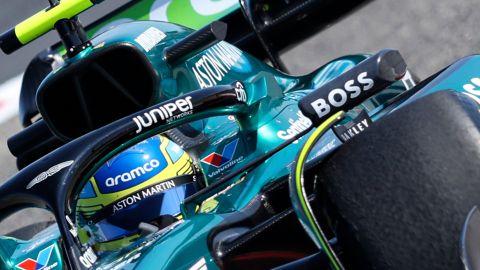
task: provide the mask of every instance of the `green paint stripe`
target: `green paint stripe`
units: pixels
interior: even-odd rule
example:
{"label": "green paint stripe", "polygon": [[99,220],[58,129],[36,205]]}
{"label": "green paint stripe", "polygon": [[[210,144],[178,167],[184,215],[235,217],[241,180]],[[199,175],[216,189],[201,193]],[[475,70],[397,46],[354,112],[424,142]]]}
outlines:
{"label": "green paint stripe", "polygon": [[308,156],[308,154],[315,143],[320,136],[334,123],[345,113],[340,111],[329,118],[320,125],[307,140],[299,155],[295,170],[296,189],[299,200],[310,225],[317,237],[323,250],[325,251],[328,257],[334,268],[338,270],[342,269],[336,257],[333,253],[328,243],[328,241],[321,231],[319,229],[316,221],[312,214],[312,210],[307,202],[308,198],[304,191],[303,174],[303,165]]}

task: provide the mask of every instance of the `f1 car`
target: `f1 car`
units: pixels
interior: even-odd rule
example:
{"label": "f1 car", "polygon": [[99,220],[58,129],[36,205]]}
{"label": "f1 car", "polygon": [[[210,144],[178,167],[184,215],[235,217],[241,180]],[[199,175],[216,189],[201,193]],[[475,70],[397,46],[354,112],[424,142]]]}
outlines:
{"label": "f1 car", "polygon": [[[362,54],[339,57],[305,76],[288,76],[278,55],[273,29],[286,22],[301,23],[312,18],[314,8],[329,1],[242,1],[219,21],[210,21],[198,30],[172,23],[149,20],[124,22],[91,38],[75,16],[101,1],[81,0],[50,1],[49,7],[0,36],[0,48],[8,54],[55,27],[63,41],[33,61],[26,73],[22,91],[20,116],[25,128],[7,142],[21,170],[0,187],[0,220],[27,207],[43,208],[53,213],[56,222],[25,240],[17,234],[0,236],[0,265],[2,269],[383,269],[479,269],[480,217],[477,208],[479,167],[474,163],[480,155],[479,138],[480,79],[477,74],[479,58],[475,55],[461,59],[418,84],[398,51],[386,49],[374,54]],[[254,35],[236,40],[227,34],[228,21],[243,15],[244,28],[234,32],[250,31]],[[136,10],[149,1],[135,1],[113,14]],[[244,50],[262,48],[255,58]],[[271,62],[271,66],[260,60],[265,58]]]}

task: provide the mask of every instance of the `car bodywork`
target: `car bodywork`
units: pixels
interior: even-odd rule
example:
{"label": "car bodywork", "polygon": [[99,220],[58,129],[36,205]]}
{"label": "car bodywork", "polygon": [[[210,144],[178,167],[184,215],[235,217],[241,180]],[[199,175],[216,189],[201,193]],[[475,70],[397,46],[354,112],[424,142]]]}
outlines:
{"label": "car bodywork", "polygon": [[[304,97],[351,69],[370,56],[362,54],[341,57],[330,62],[305,76],[291,76],[281,72],[224,41],[217,41],[199,50],[192,51],[173,63],[169,63],[162,57],[165,49],[192,34],[192,29],[162,22],[143,21],[124,23],[91,39],[93,46],[70,59],[61,67],[47,77],[38,90],[39,109],[53,135],[64,144],[22,170],[0,188],[0,212],[3,218],[23,207],[32,206],[50,209],[55,216],[58,226],[51,227],[28,241],[20,241],[10,237],[0,237],[0,264],[7,269],[26,268],[27,264],[52,268],[85,269],[213,269],[229,267],[238,257],[238,249],[252,238],[265,233],[269,227],[294,215],[285,192],[292,160],[312,131],[301,137],[313,124],[299,109],[298,104]],[[109,158],[146,138],[181,127],[188,123],[195,132],[190,139],[198,139],[197,145],[192,145],[184,138],[178,140],[181,146],[191,149],[204,174],[207,187],[183,203],[183,220],[161,231],[148,235],[133,249],[119,251],[108,256],[98,257],[90,246],[79,243],[75,226],[75,202],[80,190],[92,174]],[[61,79],[81,70],[90,68],[88,61],[99,61],[114,50],[140,52],[145,61],[145,70],[153,77],[145,107],[127,115],[115,115],[116,121],[87,125],[88,117],[71,108],[51,101],[50,93],[57,94]],[[342,124],[348,124],[364,111],[373,122],[396,109],[432,92],[449,89],[465,93],[477,100],[476,79],[472,66],[478,65],[478,56],[471,56],[461,60],[428,79],[421,85],[406,91],[414,85],[408,76],[386,88],[377,95],[351,110]],[[326,156],[345,142],[330,129],[319,141],[307,163],[312,169]],[[152,32],[152,27],[157,39],[152,47],[140,38]],[[53,108],[65,111],[64,117],[55,118]],[[68,97],[76,98],[75,94],[67,92],[60,103],[68,103]],[[164,117],[154,118],[153,109],[165,112]],[[115,109],[114,105],[94,113],[99,115]],[[71,125],[80,126],[78,132],[68,133]],[[311,255],[312,249],[307,247],[302,255]],[[122,58],[108,63],[122,65]],[[222,156],[221,161],[213,159],[212,155]]]}
{"label": "car bodywork", "polygon": [[[7,191],[11,188],[46,196],[42,201],[48,206],[58,204],[63,196],[66,201],[73,201],[78,179],[72,175],[83,175],[94,170],[102,161],[121,150],[111,151],[121,144],[126,147],[154,133],[158,133],[184,122],[200,118],[207,118],[201,121],[202,131],[210,144],[197,156],[210,186],[232,172],[244,171],[243,167],[265,153],[281,145],[298,131],[311,125],[297,108],[298,100],[317,87],[340,74],[366,58],[362,55],[341,58],[304,77],[294,77],[283,74],[222,41],[169,69],[169,74],[161,77],[161,82],[176,81],[178,86],[165,103],[172,103],[181,92],[187,94],[205,84],[205,89],[196,91],[192,98],[192,114],[164,126],[140,127],[134,119],[155,108],[149,108],[77,139],[62,147],[30,166],[28,170],[22,171],[3,188],[5,192],[17,198],[19,193]],[[148,255],[156,258],[155,267],[166,268],[185,268],[204,257],[210,266],[213,259],[207,245],[209,232],[224,220],[223,215],[243,209],[257,197],[266,186],[286,177],[289,172],[287,165],[300,144],[296,143],[286,147],[268,161],[283,165],[272,168],[266,163],[246,175],[240,174],[198,198],[188,208],[200,203],[205,199],[216,202],[217,207],[202,207],[200,213],[186,215],[183,222],[168,231],[169,237],[159,237],[168,232],[152,236],[159,244],[158,254],[153,247],[153,240],[149,240],[136,250],[108,258],[113,262],[123,258],[131,264],[142,262],[140,267],[147,267],[149,259],[127,260],[131,256],[139,258],[140,251],[151,245]],[[123,40],[139,49],[144,49],[135,42],[136,38],[151,27],[155,27],[168,35],[162,42],[167,46],[191,31],[185,28],[158,22],[134,22],[125,24],[97,37],[102,46],[82,55],[86,58],[97,50],[105,50]],[[222,78],[217,81],[208,81],[207,70],[197,69],[199,61],[213,56],[219,63],[217,76]],[[218,86],[230,81],[243,81],[245,85],[246,100],[240,103],[235,95],[230,95],[234,90]],[[234,141],[235,146],[227,162],[214,165],[205,158],[212,153],[224,153],[224,148]],[[74,161],[39,183],[32,185],[31,181],[49,168],[67,161]],[[166,69],[164,62],[156,56],[164,49],[161,44],[146,54],[157,70]],[[254,110],[256,114],[239,125],[231,116],[245,114],[246,110]],[[182,249],[180,242],[192,247],[184,250],[190,258],[180,252],[174,259],[166,250],[168,245],[175,254]],[[342,142],[330,134],[326,145],[332,150]],[[402,91],[402,83],[397,89],[379,96],[378,100],[385,100]],[[23,253],[19,258],[11,256],[15,263],[34,256]],[[60,227],[69,228],[69,224],[62,214],[63,225],[59,223]],[[216,97],[211,103],[200,103],[209,96]],[[57,234],[51,242],[46,242],[47,247],[56,241]],[[193,233],[194,227],[205,228]],[[11,207],[7,204],[3,204],[4,211]],[[75,256],[79,258],[82,254],[78,250]],[[69,190],[58,189],[67,185]],[[111,263],[103,262],[108,269]],[[38,245],[35,238],[31,244]],[[7,197],[3,197],[7,202],[12,200]],[[65,236],[72,238],[69,231]],[[223,63],[219,56],[225,56]],[[43,164],[42,160],[47,160],[47,164]],[[233,200],[231,194],[236,194]],[[74,214],[70,219],[75,220]]]}

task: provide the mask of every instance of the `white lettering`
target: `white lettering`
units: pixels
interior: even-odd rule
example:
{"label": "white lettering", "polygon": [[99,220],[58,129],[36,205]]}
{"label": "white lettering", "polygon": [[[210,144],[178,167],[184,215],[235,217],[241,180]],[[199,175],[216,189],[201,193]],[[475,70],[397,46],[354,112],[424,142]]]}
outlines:
{"label": "white lettering", "polygon": [[169,180],[158,184],[147,189],[143,190],[142,190],[141,194],[143,198],[144,199],[148,197],[172,188],[177,186],[173,180]]}
{"label": "white lettering", "polygon": [[105,185],[109,187],[112,187],[118,185],[120,179],[123,182],[128,182],[147,173],[160,166],[160,162],[158,160],[154,159],[153,159],[141,166],[133,169],[131,171],[123,173],[114,177],[110,177],[105,180]]}
{"label": "white lettering", "polygon": [[340,135],[341,138],[345,141],[346,141],[359,134],[369,127],[369,124],[367,119],[363,119],[361,122],[357,123],[353,126],[348,129],[341,134]]}
{"label": "white lettering", "polygon": [[190,109],[189,105],[187,101],[182,99],[180,99],[175,102],[178,108],[181,112],[185,112],[189,110]]}
{"label": "white lettering", "polygon": [[58,262],[54,262],[53,264],[42,269],[43,270],[49,270],[53,269],[58,266]]}
{"label": "white lettering", "polygon": [[351,93],[350,96],[350,98],[355,98],[359,96],[361,92],[361,91],[360,87],[354,85],[355,81],[354,80],[350,80],[346,82],[344,86],[345,86],[345,90]]}
{"label": "white lettering", "polygon": [[363,72],[358,75],[357,80],[362,84],[367,84],[363,87],[363,91],[367,91],[373,87],[374,85],[374,81],[371,79],[366,77],[368,76],[367,72]]}
{"label": "white lettering", "polygon": [[[207,56],[209,55],[203,55],[202,57],[204,61],[204,69],[208,71],[207,73],[208,73],[211,80],[212,81],[219,81],[222,79],[223,75],[219,73],[217,68],[215,66],[212,59]],[[213,70],[212,68],[213,66]]]}
{"label": "white lettering", "polygon": [[225,67],[226,69],[225,73],[227,73],[235,63],[236,62],[232,62],[230,58],[228,57],[226,52],[219,46],[213,46],[212,49],[213,53],[214,51],[217,58],[218,57]]}
{"label": "white lettering", "polygon": [[202,77],[199,76],[198,71],[194,68],[192,68],[192,72],[193,71],[197,81],[199,84],[200,88],[203,88],[201,89],[208,87],[208,85],[203,81]]}
{"label": "white lettering", "polygon": [[480,96],[480,78],[475,77],[470,80],[471,84],[465,84],[463,87],[463,89],[469,93],[474,95],[476,96]]}
{"label": "white lettering", "polygon": [[244,158],[245,157],[241,156],[239,158],[232,160],[227,163],[223,166],[212,172],[208,174],[209,177],[213,177],[217,175],[230,168],[236,164],[242,161]]}
{"label": "white lettering", "polygon": [[168,116],[171,117],[175,111],[176,110],[179,108],[177,107],[176,103],[169,103],[162,107],[165,108],[168,112]]}
{"label": "white lettering", "polygon": [[318,117],[322,117],[326,115],[330,112],[330,105],[326,104],[326,101],[323,99],[319,99],[311,103],[311,105],[314,109],[318,116]]}
{"label": "white lettering", "polygon": [[[125,174],[121,175],[121,177],[119,177],[123,182],[127,182],[131,180],[132,180],[132,175],[130,174]],[[144,169],[143,172],[141,169],[142,173],[143,174],[145,173]],[[138,170],[134,171],[138,173]],[[115,181],[118,182],[118,180]]]}
{"label": "white lettering", "polygon": [[[193,109],[193,105],[191,101],[192,97],[188,96],[183,99],[178,99],[174,102],[168,103],[157,108],[153,109],[148,112],[138,116],[134,117],[133,120],[137,126],[136,134],[142,132],[143,128],[149,127],[157,123],[161,120],[165,120],[167,123],[171,119],[175,120],[185,116],[191,114]],[[178,112],[182,112],[179,115],[174,115]]]}
{"label": "white lettering", "polygon": [[151,27],[138,36],[135,40],[147,53],[166,37],[166,34],[154,27]]}
{"label": "white lettering", "polygon": [[166,190],[176,187],[176,183],[172,180],[168,180],[147,188],[134,194],[115,203],[112,208],[114,213],[130,206],[146,198],[156,194],[164,192]]}
{"label": "white lettering", "polygon": [[235,84],[235,90],[237,98],[237,100],[241,102],[245,102],[247,101],[247,97],[246,92],[242,83],[238,81]]}
{"label": "white lettering", "polygon": [[[310,103],[312,107],[315,111],[319,118],[329,114],[331,110],[331,106],[336,107],[340,107],[344,106],[347,102],[349,98],[352,99],[357,98],[360,94],[362,90],[367,91],[374,86],[374,81],[367,77],[367,72],[361,72],[357,77],[358,82],[362,84],[362,88],[353,84],[356,82],[353,80],[348,80],[344,85],[344,89],[340,88],[336,88],[332,90],[328,93],[327,97],[328,103],[324,98],[320,98]],[[348,93],[350,94],[348,97]]]}
{"label": "white lettering", "polygon": [[281,130],[277,132],[277,136],[282,139],[286,140],[290,139],[311,127],[312,123],[312,121],[301,113],[299,110],[297,113],[298,118],[297,120],[289,119],[290,127],[286,130]]}
{"label": "white lettering", "polygon": [[[346,92],[342,89],[335,89],[331,91],[328,96],[328,101],[329,99],[330,104],[336,107],[340,107],[344,105],[345,104],[347,100],[347,96]],[[340,96],[340,100],[338,102],[335,98],[336,94],[338,97],[338,95]]]}
{"label": "white lettering", "polygon": [[83,255],[79,257],[80,262],[87,268],[91,268],[98,258],[91,247],[89,247]]}
{"label": "white lettering", "polygon": [[363,132],[364,128],[360,122],[358,125],[357,123],[357,126],[361,132],[362,130]]}
{"label": "white lettering", "polygon": [[206,50],[205,54],[200,57],[192,68],[192,70],[199,85],[202,88],[210,87],[216,85],[223,80],[225,76],[242,56],[242,52],[236,48],[224,42],[221,42]]}
{"label": "white lettering", "polygon": [[208,75],[201,71],[200,68],[201,67],[205,70],[204,66],[204,62],[203,58],[200,58],[195,64],[195,68],[196,68],[198,72],[201,76],[202,77],[208,81],[207,86],[208,87],[210,87],[214,85],[214,84]]}
{"label": "white lettering", "polygon": [[361,123],[366,127],[364,128],[368,128],[369,127],[367,119],[362,120]]}
{"label": "white lettering", "polygon": [[[224,76],[224,73],[227,73],[228,71],[220,62],[215,55],[212,54],[212,52],[207,52],[207,55],[210,59],[210,61],[214,66],[218,73],[220,73],[220,76]],[[218,79],[221,80],[221,78]]]}
{"label": "white lettering", "polygon": [[147,127],[151,126],[152,125],[154,120],[157,121],[157,119],[156,118],[152,119],[152,116],[148,113],[144,113],[145,117],[148,121],[149,122],[145,122],[143,117],[139,117],[139,120],[142,126]]}

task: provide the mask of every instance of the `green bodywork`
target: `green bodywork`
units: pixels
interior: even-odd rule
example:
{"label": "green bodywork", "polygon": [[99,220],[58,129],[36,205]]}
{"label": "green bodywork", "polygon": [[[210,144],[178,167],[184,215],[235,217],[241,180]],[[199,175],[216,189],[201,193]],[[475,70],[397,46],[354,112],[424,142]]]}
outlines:
{"label": "green bodywork", "polygon": [[194,29],[198,29],[211,22],[219,19],[239,8],[239,1],[225,0],[220,1],[216,0],[204,0],[200,1],[196,0],[142,0],[136,2],[130,7],[108,18],[88,31],[88,35],[92,37],[102,32],[112,26],[123,22],[143,20],[160,21],[164,21],[179,24]]}
{"label": "green bodywork", "polygon": [[18,266],[24,263],[29,264],[31,260],[39,261],[39,255],[44,250],[47,252],[42,253],[48,255],[48,256],[44,270],[51,269],[64,269],[65,266],[62,257],[61,247],[58,240],[60,237],[59,228],[55,224],[37,234],[33,238],[28,241],[24,241],[11,237],[1,237],[0,242],[0,263],[10,268],[7,269],[23,269]]}
{"label": "green bodywork", "polygon": [[[291,76],[280,72],[232,46],[224,42],[217,43],[203,51],[193,52],[174,65],[168,65],[163,58],[163,50],[189,34],[192,30],[177,25],[160,22],[141,21],[123,24],[92,39],[94,46],[66,61],[65,67],[88,56],[93,52],[124,42],[132,44],[144,52],[160,77],[158,88],[159,94],[151,105],[203,87],[232,83],[237,80],[244,82],[246,89],[248,109],[248,115],[210,117],[190,123],[201,131],[209,143],[198,154],[197,159],[206,178],[207,185],[214,183],[222,176],[237,170],[254,159],[267,153],[283,143],[291,136],[309,124],[299,113],[297,102],[309,92],[341,74],[366,58],[367,54],[341,57],[330,62],[305,76]],[[290,144],[253,169],[237,176],[188,205],[184,205],[184,219],[173,227],[146,237],[143,242],[135,248],[100,257],[93,266],[97,269],[187,269],[204,260],[209,269],[218,269],[207,246],[207,238],[210,230],[224,220],[222,214],[238,211],[246,206],[267,184],[286,178],[290,172],[289,166],[309,134],[299,139],[297,143]],[[3,258],[11,258],[6,264],[16,270],[15,266],[26,258],[35,259],[40,251],[46,246],[54,244],[57,251],[59,243],[59,234],[40,235],[28,242],[21,242],[8,238],[1,238],[0,249]],[[355,116],[359,110],[364,109],[374,117],[373,112],[388,100],[403,92],[405,88],[402,83],[398,82],[348,113],[345,122]],[[218,167],[199,161],[211,153],[222,153],[225,145],[234,140],[238,140],[238,144],[230,161]],[[147,52],[136,40],[143,32],[152,27],[161,30],[167,36]],[[330,130],[320,141],[315,150],[316,156],[325,155],[340,145],[341,141]],[[49,265],[58,260],[58,269],[62,268],[61,256],[57,253],[58,257],[52,258]],[[125,149],[137,141],[130,141],[117,150]],[[20,254],[19,250],[32,250]],[[47,80],[55,75],[54,71]],[[44,244],[38,245],[40,239]]]}

